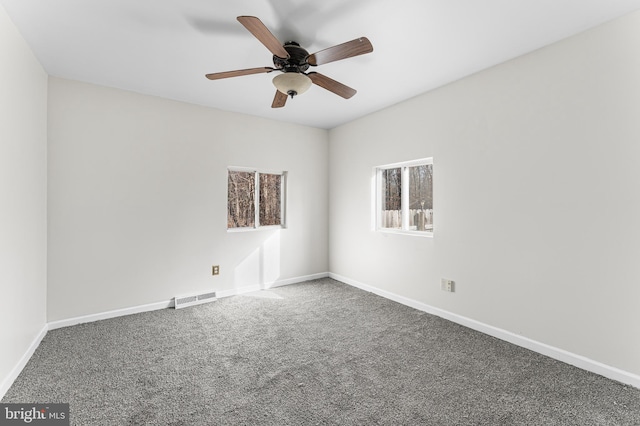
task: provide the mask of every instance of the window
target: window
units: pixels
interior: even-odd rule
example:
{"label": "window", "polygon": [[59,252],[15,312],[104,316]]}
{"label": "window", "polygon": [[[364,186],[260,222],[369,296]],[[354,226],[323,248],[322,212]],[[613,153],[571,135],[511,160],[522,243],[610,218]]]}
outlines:
{"label": "window", "polygon": [[394,232],[413,233],[423,235],[433,235],[433,162],[432,158],[376,167],[376,230]]}
{"label": "window", "polygon": [[239,168],[228,168],[227,229],[253,229],[272,226],[285,227],[285,206],[286,172],[271,173]]}

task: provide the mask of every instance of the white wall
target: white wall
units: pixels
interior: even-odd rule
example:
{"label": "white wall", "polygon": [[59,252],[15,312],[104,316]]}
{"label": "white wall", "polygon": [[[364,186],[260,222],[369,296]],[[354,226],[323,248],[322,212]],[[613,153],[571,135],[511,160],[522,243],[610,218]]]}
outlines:
{"label": "white wall", "polygon": [[[640,266],[640,63],[640,12],[626,17],[343,126],[330,132],[330,270],[339,276],[467,317],[636,375],[640,374]],[[370,186],[373,166],[434,155],[435,234],[433,239],[375,233],[370,230]],[[458,290],[452,294],[438,290],[441,276],[456,280]]]}
{"label": "white wall", "polygon": [[47,76],[27,45],[7,15],[4,8],[0,5],[0,292],[3,301],[0,313],[0,397],[4,394],[22,358],[44,330],[46,318],[46,184]]}
{"label": "white wall", "polygon": [[[48,321],[53,321],[168,300],[177,295],[212,290],[232,291],[236,288],[324,273],[328,272],[328,182],[327,175],[328,131],[297,126],[51,77],[49,83],[49,219]],[[254,167],[289,171],[288,229],[227,234],[226,227],[227,166]],[[213,278],[210,267],[220,264],[221,274]]]}

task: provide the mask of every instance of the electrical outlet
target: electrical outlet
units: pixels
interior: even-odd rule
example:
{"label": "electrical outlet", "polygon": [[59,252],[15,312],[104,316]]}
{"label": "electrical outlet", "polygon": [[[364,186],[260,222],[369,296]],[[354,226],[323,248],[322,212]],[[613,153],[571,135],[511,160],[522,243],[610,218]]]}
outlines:
{"label": "electrical outlet", "polygon": [[455,292],[455,283],[453,280],[442,278],[441,281],[441,290],[448,292]]}
{"label": "electrical outlet", "polygon": [[219,275],[220,271],[220,269],[219,265],[213,265],[212,270],[212,275]]}

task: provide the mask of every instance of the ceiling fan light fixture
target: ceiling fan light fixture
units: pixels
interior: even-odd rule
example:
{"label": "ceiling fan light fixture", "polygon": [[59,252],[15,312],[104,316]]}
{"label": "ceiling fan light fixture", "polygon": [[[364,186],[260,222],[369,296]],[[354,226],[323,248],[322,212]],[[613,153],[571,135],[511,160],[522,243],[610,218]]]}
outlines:
{"label": "ceiling fan light fixture", "polygon": [[285,72],[285,73],[277,75],[272,81],[277,90],[292,97],[306,92],[310,87],[312,83],[311,79],[307,75],[296,72]]}

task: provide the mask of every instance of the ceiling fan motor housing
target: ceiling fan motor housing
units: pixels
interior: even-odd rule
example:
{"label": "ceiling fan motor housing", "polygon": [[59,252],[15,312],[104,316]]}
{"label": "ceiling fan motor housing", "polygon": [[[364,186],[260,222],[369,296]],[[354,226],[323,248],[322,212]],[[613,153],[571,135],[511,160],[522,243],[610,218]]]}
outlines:
{"label": "ceiling fan motor housing", "polygon": [[309,56],[308,51],[303,48],[295,41],[288,41],[283,46],[288,53],[290,58],[281,58],[277,56],[273,55],[273,62],[276,68],[284,72],[289,72],[304,73],[309,67],[307,60]]}

